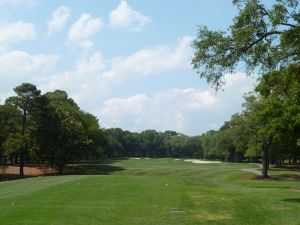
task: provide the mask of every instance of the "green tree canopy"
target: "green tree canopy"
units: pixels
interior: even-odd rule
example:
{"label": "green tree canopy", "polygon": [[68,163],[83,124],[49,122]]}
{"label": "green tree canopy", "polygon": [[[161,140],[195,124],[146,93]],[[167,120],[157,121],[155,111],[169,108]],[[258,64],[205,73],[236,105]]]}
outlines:
{"label": "green tree canopy", "polygon": [[288,66],[291,62],[299,63],[300,59],[300,13],[298,0],[277,0],[271,7],[267,7],[258,0],[233,0],[233,4],[237,6],[239,11],[232,24],[227,31],[211,31],[205,26],[200,26],[196,38],[193,43],[195,51],[192,61],[192,65],[199,73],[201,78],[204,78],[218,88],[222,83],[222,77],[224,73],[231,72],[241,63],[244,63],[248,72],[252,71],[257,68],[264,72]]}

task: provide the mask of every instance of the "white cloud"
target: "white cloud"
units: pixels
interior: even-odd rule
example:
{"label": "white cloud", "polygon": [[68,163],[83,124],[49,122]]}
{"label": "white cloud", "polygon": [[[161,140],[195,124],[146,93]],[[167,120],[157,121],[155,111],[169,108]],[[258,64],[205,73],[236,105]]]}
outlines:
{"label": "white cloud", "polygon": [[90,14],[82,14],[81,16],[71,27],[68,34],[68,38],[69,42],[80,44],[79,43],[86,40],[103,28],[103,23],[101,18],[92,18]]}
{"label": "white cloud", "polygon": [[84,41],[83,41],[79,43],[79,47],[81,47],[86,50],[91,49],[93,47],[94,43],[92,41],[88,40]]}
{"label": "white cloud", "polygon": [[26,52],[20,51],[11,51],[4,54],[0,55],[0,79],[1,87],[0,92],[3,92],[7,90],[11,89],[15,86],[23,82],[36,82],[43,78],[46,75],[53,70],[58,60],[58,55],[32,55]]}
{"label": "white cloud", "polygon": [[241,72],[234,74],[226,74],[225,79],[229,81],[225,86],[225,91],[216,93],[213,89],[202,90],[193,88],[183,89],[171,89],[157,92],[151,95],[139,94],[131,96],[127,98],[112,98],[105,101],[101,108],[95,111],[103,124],[108,127],[118,127],[135,131],[141,131],[147,129],[155,129],[160,131],[169,130],[169,129],[189,134],[199,134],[212,128],[216,129],[220,127],[224,121],[229,119],[232,114],[240,111],[240,107],[242,102],[242,96],[245,91],[249,91],[253,89],[254,79],[251,79]]}
{"label": "white cloud", "polygon": [[116,9],[112,10],[109,15],[109,23],[112,28],[123,28],[127,29],[131,31],[135,31],[136,32],[142,30],[144,26],[151,22],[151,18],[143,15],[143,14],[139,12],[132,9],[127,3],[127,2],[122,0]]}
{"label": "white cloud", "polygon": [[133,127],[140,120],[139,116],[143,115],[148,107],[151,102],[151,99],[147,97],[148,96],[141,94],[137,94],[139,95],[132,96],[125,99],[116,98],[110,99],[104,102],[104,106],[101,108],[100,113],[101,111],[101,116],[105,117],[109,117],[110,125],[116,127],[124,117],[128,118],[127,122],[128,121],[132,122]]}
{"label": "white cloud", "polygon": [[70,15],[70,9],[64,6],[60,6],[52,13],[52,17],[50,21],[48,23],[48,35],[54,34],[54,33],[62,31],[65,26]]}
{"label": "white cloud", "polygon": [[104,60],[102,55],[100,55],[102,54],[98,52],[88,57],[90,58],[84,58],[78,61],[76,67],[76,72],[84,74],[84,73],[89,74],[98,74],[100,73],[106,68]]}
{"label": "white cloud", "polygon": [[18,22],[11,23],[1,24],[0,29],[0,45],[5,46],[7,46],[13,43],[20,42],[18,41],[32,40],[36,38],[36,32],[33,24],[20,21],[16,21]]}
{"label": "white cloud", "polygon": [[112,127],[122,127],[125,129],[140,131],[146,129],[154,129],[162,131],[170,129],[182,132],[188,131],[189,114],[197,113],[202,110],[207,110],[207,108],[213,107],[217,100],[215,96],[207,90],[205,91],[197,90],[192,88],[186,89],[175,89],[177,88],[158,92],[150,96],[142,94],[131,96],[127,98],[113,98],[106,101],[104,103],[97,113],[105,126]]}
{"label": "white cloud", "polygon": [[0,0],[0,4],[11,5],[9,6],[18,7],[27,7],[31,8],[36,6],[37,4],[38,6],[39,0]]}
{"label": "white cloud", "polygon": [[42,90],[47,91],[52,91],[58,89],[66,90],[77,102],[86,107],[90,102],[94,106],[96,101],[100,99],[105,91],[104,88],[108,88],[108,84],[103,82],[101,74],[106,70],[106,63],[102,56],[99,52],[89,56],[80,58],[77,62],[74,70],[55,74],[47,78],[40,86]]}
{"label": "white cloud", "polygon": [[140,50],[133,54],[127,57],[123,58],[115,59],[112,63],[112,68],[103,75],[109,79],[121,80],[126,74],[131,76],[141,76],[157,74],[163,72],[172,70],[185,68],[186,69],[191,68],[190,64],[190,60],[192,52],[191,46],[190,46],[192,39],[191,37],[183,37],[179,42],[175,49],[165,46],[161,46],[150,48]]}
{"label": "white cloud", "polygon": [[0,56],[0,69],[1,73],[0,74],[6,74],[10,73],[13,74],[18,73],[16,74],[22,73],[27,74],[31,73],[35,71],[44,72],[46,72],[53,68],[59,58],[55,55],[30,55],[29,53],[21,51],[12,51]]}
{"label": "white cloud", "polygon": [[99,102],[117,87],[126,81],[127,82],[140,79],[146,76],[152,76],[164,72],[182,69],[190,68],[190,63],[189,63],[191,52],[190,44],[191,38],[189,37],[185,37],[178,41],[177,46],[172,48],[167,46],[163,46],[144,49],[123,58],[109,60],[104,58],[99,52],[92,55],[85,55],[79,59],[74,70],[52,75],[42,87],[46,90],[62,89],[68,91],[72,97],[87,107],[91,107],[95,105],[95,100]]}

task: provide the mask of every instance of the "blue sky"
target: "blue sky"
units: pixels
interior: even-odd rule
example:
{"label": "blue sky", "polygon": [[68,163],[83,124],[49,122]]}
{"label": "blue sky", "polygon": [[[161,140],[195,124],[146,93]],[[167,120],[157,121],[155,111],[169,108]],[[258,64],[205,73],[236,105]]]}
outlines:
{"label": "blue sky", "polygon": [[252,89],[255,81],[254,77],[245,77],[244,71],[237,71],[233,74],[223,76],[227,83],[223,91],[216,93],[204,80],[200,80],[190,64],[193,51],[190,44],[197,32],[197,25],[205,25],[214,30],[226,30],[237,11],[229,1],[219,0],[208,1],[190,0],[130,0],[126,1],[118,0],[61,1],[23,0],[0,0],[0,100],[3,104],[6,97],[13,94],[12,89],[23,82],[31,82],[44,92],[60,89],[68,92],[83,109],[97,116],[102,127],[119,127],[133,131],[141,131],[146,129],[173,130],[191,135],[200,134],[210,129],[218,129],[233,113],[241,111],[242,95]]}

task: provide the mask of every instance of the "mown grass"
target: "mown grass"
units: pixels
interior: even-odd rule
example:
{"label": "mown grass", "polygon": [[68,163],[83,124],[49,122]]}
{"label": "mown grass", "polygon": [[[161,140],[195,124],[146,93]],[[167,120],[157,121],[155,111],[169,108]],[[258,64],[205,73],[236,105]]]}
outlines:
{"label": "mown grass", "polygon": [[88,174],[91,170],[93,175],[72,175],[41,177],[0,183],[0,224],[29,225],[41,224],[54,225],[75,225],[112,224],[121,225],[148,224],[163,225],[206,224],[300,224],[300,192],[296,192],[300,187],[299,181],[277,180],[253,180],[248,178],[253,175],[240,169],[256,166],[249,164],[195,164],[169,159],[126,159],[97,164],[79,165],[72,166],[85,169],[83,174]]}

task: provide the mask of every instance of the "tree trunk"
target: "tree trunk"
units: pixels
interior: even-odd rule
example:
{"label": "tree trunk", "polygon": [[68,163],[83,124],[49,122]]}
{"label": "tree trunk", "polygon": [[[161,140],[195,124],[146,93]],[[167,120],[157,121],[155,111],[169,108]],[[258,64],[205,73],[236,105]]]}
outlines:
{"label": "tree trunk", "polygon": [[24,176],[24,154],[23,147],[20,151],[20,155],[19,170],[19,175],[22,179]]}
{"label": "tree trunk", "polygon": [[263,137],[262,139],[262,143],[263,159],[262,176],[264,177],[268,177],[269,161],[269,147],[272,142],[272,136],[267,137]]}
{"label": "tree trunk", "polygon": [[19,175],[22,179],[24,176],[24,158],[25,146],[25,142],[24,138],[25,130],[26,118],[27,114],[26,110],[23,111],[22,120],[22,147],[21,147],[19,152],[20,156],[19,169]]}
{"label": "tree trunk", "polygon": [[61,176],[63,174],[64,164],[62,163],[61,162],[58,166],[58,171]]}
{"label": "tree trunk", "polygon": [[10,165],[13,165],[13,156],[11,155],[9,156],[10,160]]}

